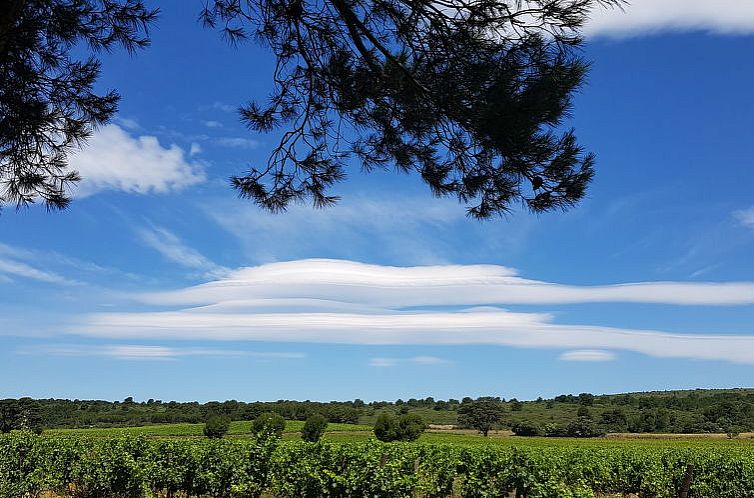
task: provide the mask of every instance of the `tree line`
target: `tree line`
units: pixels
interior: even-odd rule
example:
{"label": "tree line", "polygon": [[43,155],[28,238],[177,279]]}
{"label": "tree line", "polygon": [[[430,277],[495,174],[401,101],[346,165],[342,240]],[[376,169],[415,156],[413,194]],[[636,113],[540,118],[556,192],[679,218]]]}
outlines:
{"label": "tree line", "polygon": [[365,423],[372,426],[381,415],[399,416],[409,414],[419,415],[426,424],[451,424],[463,427],[477,428],[469,419],[469,407],[481,404],[487,407],[492,420],[487,430],[506,428],[524,434],[561,435],[591,427],[598,432],[668,432],[681,433],[724,432],[733,433],[754,430],[754,389],[731,390],[706,390],[600,395],[588,393],[560,395],[550,399],[538,398],[532,401],[491,397],[452,399],[443,400],[430,397],[366,402],[360,399],[328,402],[280,400],[270,402],[212,401],[204,403],[154,400],[136,401],[130,397],[120,401],[19,398],[0,400],[0,431],[6,432],[19,427],[41,428],[119,427],[171,423],[205,423],[211,415],[225,417],[229,420],[254,420],[263,413],[272,412],[287,420],[305,421],[314,415],[320,415],[329,423]]}

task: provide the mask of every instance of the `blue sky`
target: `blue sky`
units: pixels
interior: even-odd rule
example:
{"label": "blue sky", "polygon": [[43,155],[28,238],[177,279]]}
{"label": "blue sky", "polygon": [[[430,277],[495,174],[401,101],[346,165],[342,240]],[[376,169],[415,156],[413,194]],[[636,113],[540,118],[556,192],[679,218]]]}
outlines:
{"label": "blue sky", "polygon": [[584,203],[569,212],[535,216],[522,212],[484,223],[468,219],[456,201],[433,199],[418,178],[394,173],[359,174],[357,168],[337,190],[344,201],[323,212],[303,206],[272,216],[235,197],[226,179],[265,157],[275,137],[249,134],[237,120],[236,106],[269,93],[271,57],[253,44],[234,49],[196,23],[197,11],[178,1],[164,2],[152,46],[132,59],[122,53],[105,56],[100,88],[117,88],[123,96],[119,117],[72,160],[85,178],[69,211],[49,214],[38,208],[0,213],[0,396],[209,400],[445,398],[489,394],[525,399],[569,393],[754,385],[754,211],[751,122],[754,111],[754,8],[737,1],[720,2],[636,0],[625,12],[601,13],[587,28],[586,56],[595,62],[587,86],[576,99],[572,122],[582,143],[598,155],[597,176]]}

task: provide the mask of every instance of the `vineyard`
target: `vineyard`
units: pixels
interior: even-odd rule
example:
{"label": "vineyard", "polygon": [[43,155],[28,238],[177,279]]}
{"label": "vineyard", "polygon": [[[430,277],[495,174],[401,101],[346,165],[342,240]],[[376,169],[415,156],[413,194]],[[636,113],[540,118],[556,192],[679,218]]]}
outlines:
{"label": "vineyard", "polygon": [[580,446],[472,446],[445,444],[326,443],[281,442],[273,438],[222,440],[174,440],[124,436],[113,438],[59,437],[38,436],[26,431],[0,437],[0,495],[4,498],[32,498],[40,495],[77,498],[207,497],[222,498],[321,498],[408,498],[579,497],[612,496],[677,497],[688,463],[695,466],[689,497],[754,497],[754,451],[747,446],[716,448],[709,446],[679,448],[628,444],[620,447]]}

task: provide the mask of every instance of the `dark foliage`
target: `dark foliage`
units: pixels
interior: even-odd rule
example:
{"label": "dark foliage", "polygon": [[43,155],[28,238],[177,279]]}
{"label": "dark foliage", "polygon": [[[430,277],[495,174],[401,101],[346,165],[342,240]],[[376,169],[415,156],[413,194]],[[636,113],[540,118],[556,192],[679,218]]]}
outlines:
{"label": "dark foliage", "polygon": [[535,424],[526,422],[522,422],[520,423],[514,424],[511,428],[514,434],[518,436],[541,436],[545,434],[542,428]]}
{"label": "dark foliage", "polygon": [[461,404],[458,410],[458,423],[463,427],[472,428],[477,430],[485,436],[487,436],[489,431],[503,423],[504,409],[502,404],[497,400],[490,398],[479,398],[477,400]]}
{"label": "dark foliage", "polygon": [[593,173],[594,156],[583,151],[572,130],[562,130],[574,94],[583,84],[588,65],[577,50],[582,41],[578,34],[592,9],[620,6],[624,0],[534,0],[527,2],[488,0],[469,3],[427,0],[213,0],[201,14],[205,25],[218,28],[233,44],[251,37],[272,50],[278,61],[273,73],[274,91],[266,103],[253,101],[239,109],[243,121],[253,132],[268,132],[280,128],[285,131],[266,164],[253,167],[246,175],[231,179],[239,194],[274,212],[285,209],[291,201],[311,200],[315,206],[325,206],[338,200],[328,189],[346,176],[347,159],[354,157],[366,172],[378,167],[418,173],[436,196],[454,196],[467,205],[470,216],[485,218],[507,212],[518,201],[534,212],[568,208],[582,198]]}
{"label": "dark foliage", "polygon": [[374,432],[377,439],[384,442],[401,441],[414,441],[424,432],[426,425],[420,416],[409,413],[395,417],[388,414],[382,414],[378,417],[374,427]]}
{"label": "dark foliage", "polygon": [[[49,209],[63,209],[69,204],[68,188],[80,178],[68,166],[68,154],[83,144],[97,126],[105,123],[116,113],[119,96],[113,90],[101,95],[94,92],[93,87],[100,73],[100,63],[92,54],[120,46],[131,52],[148,44],[147,27],[157,16],[157,10],[148,10],[140,0],[4,0],[0,9],[0,144],[0,205],[11,204],[20,207],[40,200]],[[74,54],[90,54],[79,60]]]}
{"label": "dark foliage", "polygon": [[306,421],[303,427],[301,436],[304,441],[313,442],[317,442],[325,433],[328,423],[324,416],[316,414],[309,417]]}
{"label": "dark foliage", "polygon": [[230,425],[230,417],[219,415],[213,415],[208,418],[203,429],[203,434],[210,439],[218,439],[223,437],[228,432]]}
{"label": "dark foliage", "polygon": [[0,400],[0,433],[6,433],[14,430],[29,429],[39,433],[42,429],[42,423],[39,405],[36,401],[29,398],[22,398],[20,399],[8,399]]}
{"label": "dark foliage", "polygon": [[260,415],[252,421],[251,429],[254,434],[261,435],[281,436],[285,429],[285,419],[277,413],[271,412],[267,412]]}
{"label": "dark foliage", "polygon": [[569,437],[583,438],[600,437],[605,435],[605,431],[596,425],[591,418],[583,417],[578,417],[570,422],[566,428],[566,435]]}

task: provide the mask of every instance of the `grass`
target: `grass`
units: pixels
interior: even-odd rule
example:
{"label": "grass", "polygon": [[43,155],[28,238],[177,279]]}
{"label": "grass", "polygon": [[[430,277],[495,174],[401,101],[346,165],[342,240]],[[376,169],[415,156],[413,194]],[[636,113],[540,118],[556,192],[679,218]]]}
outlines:
{"label": "grass", "polygon": [[[586,439],[530,437],[516,437],[505,431],[497,432],[486,438],[471,431],[430,431],[423,433],[417,444],[447,444],[469,446],[489,445],[508,447],[575,447],[616,448],[629,446],[633,447],[660,448],[710,448],[721,449],[754,448],[754,435],[748,433],[731,440],[721,438],[719,434],[699,435],[655,435],[615,434],[604,438]],[[44,432],[51,436],[73,436],[112,437],[122,435],[139,435],[158,438],[203,438],[203,424],[180,423],[121,428],[52,429]],[[324,441],[341,443],[364,442],[373,438],[372,427],[368,425],[342,424],[330,423],[324,437]],[[243,438],[251,433],[251,421],[233,421],[226,437]],[[287,421],[283,439],[292,441],[299,440],[304,421]]]}
{"label": "grass", "polygon": [[[115,428],[52,429],[46,430],[45,434],[55,436],[75,436],[110,437],[124,435],[170,438],[182,438],[203,437],[203,424],[177,423],[179,424],[159,424],[135,427]],[[364,432],[371,433],[372,427],[365,425],[344,424],[330,423],[327,431],[335,434],[342,433]],[[251,434],[251,421],[232,421],[227,436],[236,437],[242,437]],[[302,429],[305,422],[299,421],[287,421],[285,433],[295,437]]]}

